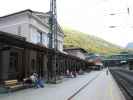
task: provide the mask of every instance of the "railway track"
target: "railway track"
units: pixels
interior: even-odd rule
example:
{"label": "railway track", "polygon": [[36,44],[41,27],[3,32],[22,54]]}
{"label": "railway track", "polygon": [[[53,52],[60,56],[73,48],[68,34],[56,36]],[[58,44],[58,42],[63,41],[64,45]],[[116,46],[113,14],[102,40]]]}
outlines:
{"label": "railway track", "polygon": [[117,70],[114,69],[114,70],[111,69],[110,71],[115,80],[122,91],[126,99],[127,100],[133,100],[133,80],[131,79],[133,79],[131,74],[128,73],[123,71]]}

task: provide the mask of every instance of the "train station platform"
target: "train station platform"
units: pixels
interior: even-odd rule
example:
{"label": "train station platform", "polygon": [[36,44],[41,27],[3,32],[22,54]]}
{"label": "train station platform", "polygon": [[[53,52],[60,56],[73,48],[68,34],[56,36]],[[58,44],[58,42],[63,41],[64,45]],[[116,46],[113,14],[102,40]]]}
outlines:
{"label": "train station platform", "polygon": [[111,74],[109,72],[107,75],[107,70],[103,70],[97,79],[95,80],[83,90],[72,99],[73,100],[125,100],[125,98],[120,90],[118,86],[114,80]]}
{"label": "train station platform", "polygon": [[1,94],[0,96],[0,100],[125,100],[125,99],[122,93],[114,80],[110,74],[109,72],[107,76],[106,69],[101,71],[96,71],[84,74],[85,75],[80,75],[76,78],[72,78],[64,79],[64,81],[62,83],[58,84],[46,84],[44,88],[32,89],[34,88],[24,90],[11,93],[7,94]]}

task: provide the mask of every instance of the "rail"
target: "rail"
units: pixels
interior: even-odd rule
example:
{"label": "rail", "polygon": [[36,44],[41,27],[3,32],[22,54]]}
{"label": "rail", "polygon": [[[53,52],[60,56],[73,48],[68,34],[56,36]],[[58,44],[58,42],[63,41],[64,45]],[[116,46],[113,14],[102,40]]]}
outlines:
{"label": "rail", "polygon": [[133,76],[132,78],[133,72],[121,69],[117,68],[119,69],[110,69],[110,71],[118,85],[122,91],[124,95],[127,100],[133,100]]}

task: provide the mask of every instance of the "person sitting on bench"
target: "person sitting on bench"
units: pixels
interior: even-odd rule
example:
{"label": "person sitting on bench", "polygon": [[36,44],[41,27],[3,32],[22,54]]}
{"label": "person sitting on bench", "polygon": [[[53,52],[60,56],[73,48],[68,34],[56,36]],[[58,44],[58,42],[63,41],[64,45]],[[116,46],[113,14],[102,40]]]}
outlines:
{"label": "person sitting on bench", "polygon": [[44,88],[44,82],[40,76],[37,82],[37,87],[40,88],[38,87]]}
{"label": "person sitting on bench", "polygon": [[37,82],[38,84],[38,74],[37,73],[33,73],[30,77],[31,80],[34,85],[35,89],[36,88],[38,87]]}

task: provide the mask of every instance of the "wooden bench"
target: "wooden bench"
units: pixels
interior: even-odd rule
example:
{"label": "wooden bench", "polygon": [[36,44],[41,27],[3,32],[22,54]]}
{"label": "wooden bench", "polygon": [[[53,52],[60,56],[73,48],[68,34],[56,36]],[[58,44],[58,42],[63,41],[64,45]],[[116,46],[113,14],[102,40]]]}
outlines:
{"label": "wooden bench", "polygon": [[22,88],[23,86],[23,84],[18,82],[18,80],[6,80],[8,81],[4,81],[5,88],[7,88],[9,93],[9,91],[14,91]]}

